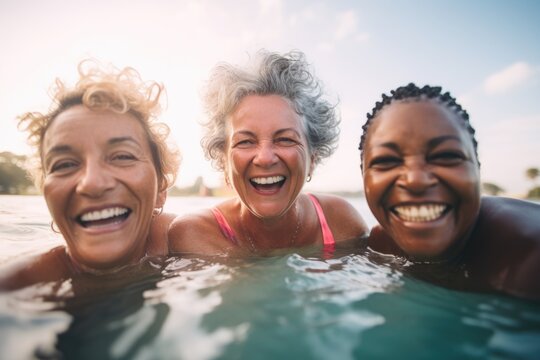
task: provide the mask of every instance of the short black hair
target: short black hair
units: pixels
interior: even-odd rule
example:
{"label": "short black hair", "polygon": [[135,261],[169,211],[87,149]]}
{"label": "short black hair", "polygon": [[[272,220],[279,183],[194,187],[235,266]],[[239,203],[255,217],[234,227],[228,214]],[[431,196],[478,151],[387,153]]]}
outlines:
{"label": "short black hair", "polygon": [[382,94],[382,101],[377,101],[371,113],[367,113],[367,119],[365,123],[362,127],[363,132],[361,136],[359,147],[361,154],[362,164],[363,162],[363,153],[366,135],[372,121],[383,108],[388,105],[397,100],[405,100],[409,99],[413,100],[432,99],[436,100],[457,114],[462,119],[466,129],[469,133],[471,137],[477,161],[480,164],[477,151],[478,143],[475,137],[475,129],[471,126],[468,113],[461,105],[457,103],[455,98],[448,92],[442,92],[441,86],[432,86],[426,85],[421,88],[412,83],[410,83],[406,86],[401,86],[394,90],[391,90],[391,95]]}

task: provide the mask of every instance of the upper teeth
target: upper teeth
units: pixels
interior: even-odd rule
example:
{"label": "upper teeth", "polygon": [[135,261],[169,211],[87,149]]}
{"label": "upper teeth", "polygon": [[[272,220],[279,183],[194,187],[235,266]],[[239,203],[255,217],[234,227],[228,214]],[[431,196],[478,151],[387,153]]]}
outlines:
{"label": "upper teeth", "polygon": [[446,205],[436,204],[425,204],[427,205],[415,206],[398,206],[394,208],[395,212],[399,215],[399,217],[406,221],[416,221],[414,222],[430,221],[434,220],[440,217],[446,209]]}
{"label": "upper teeth", "polygon": [[119,216],[125,214],[128,210],[127,208],[113,207],[114,208],[109,208],[97,211],[94,211],[86,213],[81,216],[81,220],[84,221],[94,221],[107,219],[112,217]]}
{"label": "upper teeth", "polygon": [[263,177],[253,178],[252,181],[260,185],[269,184],[273,184],[281,181],[285,179],[285,177],[283,176],[272,176],[270,177]]}

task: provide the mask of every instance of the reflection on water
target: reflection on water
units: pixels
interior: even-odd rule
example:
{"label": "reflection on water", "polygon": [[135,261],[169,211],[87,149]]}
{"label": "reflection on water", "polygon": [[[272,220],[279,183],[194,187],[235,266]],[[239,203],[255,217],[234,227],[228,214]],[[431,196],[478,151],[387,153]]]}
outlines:
{"label": "reflection on water", "polygon": [[[351,359],[413,357],[417,359],[540,359],[540,305],[507,297],[452,291],[410,278],[401,273],[402,264],[396,264],[396,259],[359,250],[342,249],[329,259],[323,259],[317,250],[287,255],[245,260],[216,258],[174,257],[166,259],[151,259],[125,272],[105,277],[83,276],[65,281],[37,285],[17,291],[0,294],[0,359],[330,359]],[[47,212],[38,198],[5,197],[0,205],[0,251],[3,260],[48,248],[62,240],[49,233]],[[207,200],[172,198],[172,207],[187,209],[210,206]]]}

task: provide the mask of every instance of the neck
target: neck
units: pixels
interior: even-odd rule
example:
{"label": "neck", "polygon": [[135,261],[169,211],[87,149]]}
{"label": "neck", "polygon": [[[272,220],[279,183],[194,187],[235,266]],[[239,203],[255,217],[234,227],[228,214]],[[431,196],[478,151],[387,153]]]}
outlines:
{"label": "neck", "polygon": [[78,261],[70,254],[69,249],[66,248],[66,255],[68,259],[71,270],[76,274],[90,274],[99,276],[102,275],[114,274],[119,272],[131,266],[140,264],[147,258],[147,254],[141,257],[139,261],[133,262],[128,263],[105,268],[97,268],[86,265]]}
{"label": "neck", "polygon": [[258,252],[262,250],[278,249],[280,248],[293,247],[297,244],[297,240],[302,226],[302,219],[300,214],[297,200],[294,205],[283,215],[278,218],[268,219],[260,218],[249,211],[249,209],[242,207],[240,214],[240,226],[242,237],[244,242],[251,252]]}

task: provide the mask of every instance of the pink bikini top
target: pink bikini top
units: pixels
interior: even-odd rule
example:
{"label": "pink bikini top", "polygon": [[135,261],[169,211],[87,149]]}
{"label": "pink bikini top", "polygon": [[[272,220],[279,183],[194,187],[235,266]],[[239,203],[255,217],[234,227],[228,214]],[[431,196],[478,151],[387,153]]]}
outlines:
{"label": "pink bikini top", "polygon": [[[323,238],[323,243],[325,247],[333,247],[335,244],[335,240],[326,219],[322,208],[319,202],[315,196],[311,194],[307,194],[314,206],[319,220],[322,232]],[[224,236],[237,246],[239,242],[233,230],[228,223],[223,214],[217,207],[211,208],[211,210]]]}

